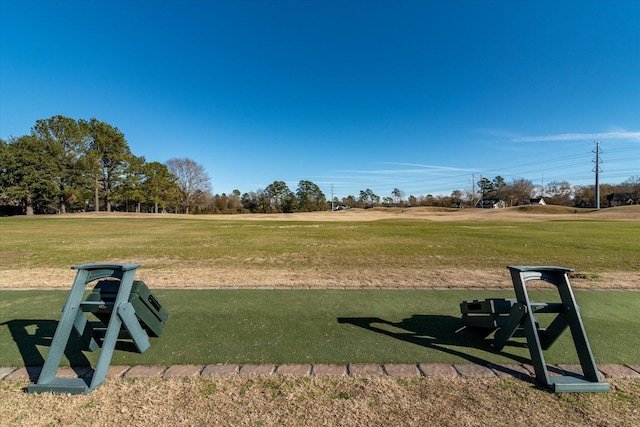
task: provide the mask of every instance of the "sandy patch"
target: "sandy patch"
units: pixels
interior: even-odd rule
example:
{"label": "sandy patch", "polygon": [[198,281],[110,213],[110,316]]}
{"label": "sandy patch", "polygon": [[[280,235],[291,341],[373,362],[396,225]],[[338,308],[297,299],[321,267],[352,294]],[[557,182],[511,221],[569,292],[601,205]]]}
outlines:
{"label": "sandy patch", "polygon": [[[177,264],[168,265],[164,260],[145,260],[135,277],[153,288],[216,288],[220,287],[259,288],[381,288],[457,289],[512,288],[508,269],[425,269],[339,270],[301,269],[267,268],[248,265],[244,268],[184,268]],[[399,208],[351,209],[345,211],[278,214],[204,215],[191,216],[170,214],[165,216],[192,220],[213,221],[223,220],[246,221],[393,221],[397,220],[436,221],[528,221],[575,220],[640,221],[640,205],[595,210],[591,209],[578,209],[556,206],[531,206],[500,209],[452,209],[421,207],[405,209]],[[0,263],[0,289],[25,288],[47,289],[52,288],[70,288],[76,272],[67,268],[13,269],[2,268]],[[640,290],[640,272],[581,272],[572,276],[571,285],[578,289],[621,289]],[[79,217],[106,217],[147,218],[152,214],[98,213],[85,213],[54,216],[50,218]],[[154,268],[164,263],[165,268]]]}
{"label": "sandy patch", "polygon": [[[494,289],[498,288],[511,289],[512,283],[507,269],[450,269],[417,271],[400,269],[379,271],[360,270],[354,271],[341,271],[339,275],[334,271],[306,270],[291,270],[255,268],[237,269],[185,268],[173,267],[169,269],[146,269],[142,266],[136,274],[136,279],[144,281],[150,288],[219,288],[223,287],[242,288],[376,288],[388,289],[403,288],[432,289]],[[71,289],[76,271],[68,269],[14,269],[0,271],[0,289]],[[574,289],[617,289],[640,290],[640,272],[608,272],[595,274],[574,274],[570,280]]]}
{"label": "sandy patch", "polygon": [[[574,219],[579,220],[607,220],[636,221],[640,220],[640,205],[606,208],[598,210],[573,208],[558,206],[533,206],[513,207],[502,209],[460,209],[425,207],[403,208],[395,208],[351,209],[333,212],[329,211],[280,214],[247,214],[225,215],[197,215],[161,214],[164,218],[187,218],[193,220],[275,221],[370,221],[393,220],[460,221],[527,221],[564,220]],[[60,218],[71,216],[76,217],[110,218],[121,217],[133,218],[138,217],[147,218],[152,214],[89,212],[91,213],[59,215],[53,216]]]}

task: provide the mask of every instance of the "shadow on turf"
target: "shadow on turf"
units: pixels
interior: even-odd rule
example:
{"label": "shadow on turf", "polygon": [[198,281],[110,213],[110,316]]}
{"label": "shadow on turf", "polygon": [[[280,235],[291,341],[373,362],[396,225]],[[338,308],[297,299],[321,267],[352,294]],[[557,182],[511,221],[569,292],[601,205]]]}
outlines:
{"label": "shadow on turf", "polygon": [[[501,371],[510,375],[532,381],[531,377],[503,366],[497,365],[485,359],[451,348],[451,346],[478,349],[509,358],[520,364],[531,364],[529,359],[495,350],[491,345],[491,341],[488,337],[492,331],[464,327],[460,318],[443,315],[414,315],[409,318],[405,319],[400,322],[393,322],[375,317],[366,317],[350,318],[342,317],[337,319],[339,323],[350,324],[403,341],[411,343],[459,357],[475,364],[490,367],[495,370]],[[525,343],[509,341],[510,346],[524,347]],[[550,367],[551,372],[556,370]]]}
{"label": "shadow on turf", "polygon": [[[7,326],[19,351],[31,380],[36,381],[44,364],[46,355],[41,354],[40,347],[50,347],[59,321],[44,319],[16,319],[1,324]],[[83,352],[89,350],[84,341],[76,334],[72,332],[69,337],[64,353],[71,367],[79,373],[86,367],[91,367],[91,364]],[[119,340],[116,345],[117,350],[132,352],[137,352],[133,343]],[[102,325],[100,322],[95,325]]]}

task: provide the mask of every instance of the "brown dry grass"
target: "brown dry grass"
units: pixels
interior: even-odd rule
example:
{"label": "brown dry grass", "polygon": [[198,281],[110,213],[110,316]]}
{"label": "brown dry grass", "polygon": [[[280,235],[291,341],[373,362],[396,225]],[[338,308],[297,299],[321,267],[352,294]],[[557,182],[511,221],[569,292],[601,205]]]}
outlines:
{"label": "brown dry grass", "polygon": [[565,426],[637,426],[640,418],[640,385],[639,381],[619,380],[612,382],[612,392],[589,394],[553,394],[516,379],[470,379],[402,378],[384,377],[354,378],[258,376],[248,378],[204,379],[200,378],[111,380],[88,395],[28,395],[21,390],[28,384],[13,381],[0,383],[0,426],[74,425],[81,426],[215,425],[234,426],[303,426],[314,425],[337,426],[419,426],[430,425],[453,426],[514,425],[546,426],[561,423]]}
{"label": "brown dry grass", "polygon": [[[144,268],[167,260],[136,260],[142,264],[136,275],[138,279],[153,284],[153,288],[211,288],[226,287],[249,288],[413,288],[429,289],[500,288],[511,289],[511,280],[506,269],[475,269],[463,268],[431,269],[427,271],[410,271],[400,268],[396,270],[386,269],[382,275],[377,271],[341,271],[340,277],[336,278],[335,272],[321,269],[300,271],[279,269],[270,274],[268,267],[248,265],[241,270],[219,266],[214,269],[190,266],[186,268],[175,263],[171,268],[157,270]],[[205,221],[233,220],[262,221],[394,221],[398,220],[433,221],[518,221],[579,220],[640,221],[640,205],[597,210],[579,209],[556,206],[526,206],[503,209],[466,209],[460,210],[423,207],[407,209],[396,208],[352,209],[344,211],[283,214],[259,214],[188,216]],[[0,269],[0,288],[39,288],[69,288],[75,276],[75,271],[67,269]],[[640,272],[601,272],[596,282],[589,277],[577,276],[571,278],[572,286],[578,289],[609,289],[640,289]],[[98,213],[72,214],[77,217],[145,217],[145,214]],[[166,216],[185,218],[183,214]]]}
{"label": "brown dry grass", "polygon": [[[400,268],[395,271],[385,270],[384,276],[374,271],[342,271],[338,279],[332,271],[312,270],[302,272],[275,270],[271,275],[266,268],[247,267],[241,271],[233,268],[216,267],[216,269],[174,266],[170,269],[162,270],[145,269],[143,265],[136,274],[136,279],[153,284],[153,288],[272,288],[276,289],[297,288],[305,288],[314,289],[325,288],[438,289],[512,289],[511,279],[506,269],[488,269],[451,268],[439,270],[433,269],[426,271],[408,271]],[[68,269],[14,269],[0,271],[0,289],[69,289],[75,277],[75,271]],[[640,289],[640,272],[603,272],[598,274],[597,281],[583,275],[578,275],[571,278],[572,287],[576,289],[622,289],[635,290]]]}
{"label": "brown dry grass", "polygon": [[[395,208],[351,209],[333,212],[328,211],[296,213],[268,214],[216,215],[188,216],[192,219],[196,218],[206,220],[248,220],[283,221],[287,220],[300,221],[370,221],[393,220],[461,221],[529,221],[554,219],[563,220],[575,219],[584,220],[622,220],[635,221],[640,220],[640,205],[596,210],[555,206],[530,206],[514,207],[503,209],[460,209],[427,207]],[[80,217],[143,217],[148,214],[116,213],[101,213],[71,214]],[[175,214],[165,214],[166,217],[185,218],[185,215]]]}

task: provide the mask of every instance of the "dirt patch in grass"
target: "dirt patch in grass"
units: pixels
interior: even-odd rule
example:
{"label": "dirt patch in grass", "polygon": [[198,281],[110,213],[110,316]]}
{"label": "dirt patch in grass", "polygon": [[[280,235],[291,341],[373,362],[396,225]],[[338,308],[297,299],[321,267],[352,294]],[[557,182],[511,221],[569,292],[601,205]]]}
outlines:
{"label": "dirt patch in grass", "polygon": [[268,425],[307,426],[311,425],[348,426],[387,426],[392,425],[415,426],[433,425],[450,426],[513,425],[549,426],[560,422],[566,426],[626,426],[637,425],[640,405],[640,382],[619,380],[611,383],[612,391],[608,393],[574,394],[553,394],[524,381],[513,379],[451,379],[374,377],[366,378],[256,376],[248,378],[206,379],[201,378],[110,380],[88,395],[24,394],[25,383],[6,381],[0,383],[0,424],[10,426],[69,425],[85,426],[210,425],[248,426]]}
{"label": "dirt patch in grass", "polygon": [[[330,270],[289,270],[248,267],[241,270],[234,268],[205,268],[173,266],[169,269],[147,269],[143,267],[136,273],[136,279],[144,281],[150,288],[272,288],[276,289],[289,288],[307,288],[311,289],[326,288],[409,289],[511,289],[512,285],[508,269],[441,269],[409,270],[400,268],[393,270],[360,269],[352,271],[341,271],[339,275]],[[69,269],[14,269],[0,271],[0,289],[70,289],[76,272]],[[621,289],[636,290],[640,289],[640,272],[604,272],[599,274],[581,273],[571,274],[570,281],[574,289]],[[533,289],[536,285],[528,286]]]}
{"label": "dirt patch in grass", "polygon": [[[136,259],[142,266],[135,276],[153,288],[210,288],[227,287],[250,288],[389,288],[454,289],[511,288],[511,280],[506,268],[468,268],[464,266],[453,268],[407,268],[382,266],[354,269],[342,268],[337,272],[334,267],[288,268],[280,266],[272,267],[249,262],[243,267],[218,265],[214,268],[186,264],[166,259]],[[421,207],[405,209],[397,208],[352,209],[343,211],[282,214],[205,215],[165,215],[161,216],[207,221],[310,221],[314,222],[387,221],[507,221],[530,222],[556,220],[593,220],[614,221],[640,221],[640,205],[595,210],[591,209],[578,209],[556,206],[528,206],[503,209],[452,209]],[[16,268],[14,259],[26,254],[22,252],[7,252],[0,255],[0,289],[15,289],[34,288],[39,289],[70,288],[76,272],[66,268],[47,268],[25,269]],[[640,271],[591,272],[581,271],[571,276],[571,284],[577,289],[640,289]],[[86,213],[82,214],[58,215],[49,218],[120,218],[151,218],[150,214]]]}
{"label": "dirt patch in grass", "polygon": [[[548,206],[529,206],[513,207],[502,209],[462,209],[427,207],[401,208],[397,207],[389,208],[380,207],[371,209],[361,209],[357,208],[333,212],[329,211],[315,212],[271,214],[204,215],[161,214],[167,218],[183,218],[208,220],[287,221],[370,221],[395,220],[462,221],[515,221],[562,220],[572,219],[583,220],[609,220],[632,221],[640,220],[640,205],[626,206],[596,210],[546,205]],[[149,214],[91,212],[79,214],[57,215],[56,217],[63,218],[68,216],[97,218],[102,217],[107,218],[124,217],[128,218],[143,217],[148,217]]]}

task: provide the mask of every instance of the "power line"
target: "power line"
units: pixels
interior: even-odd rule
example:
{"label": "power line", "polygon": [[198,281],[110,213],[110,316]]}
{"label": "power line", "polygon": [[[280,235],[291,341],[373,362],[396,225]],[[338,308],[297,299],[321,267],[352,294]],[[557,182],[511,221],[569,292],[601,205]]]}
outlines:
{"label": "power line", "polygon": [[[587,167],[590,163],[588,157],[592,157],[594,151],[586,152],[555,157],[549,157],[547,152],[544,159],[522,162],[507,162],[507,166],[495,163],[491,164],[483,163],[482,174],[500,176],[506,179],[527,176],[540,175],[540,165],[544,165],[544,182],[549,183],[555,181],[575,181],[585,182],[593,178],[593,170]],[[464,190],[472,180],[472,190],[475,194],[475,172],[470,180],[468,172],[455,173],[450,175],[445,174],[456,171],[436,170],[429,170],[425,167],[425,173],[431,173],[435,176],[417,179],[400,179],[396,176],[387,176],[383,179],[377,179],[372,176],[351,177],[336,186],[339,193],[353,192],[348,188],[354,188],[360,182],[367,187],[375,188],[378,193],[385,194],[395,188],[402,188],[405,193],[410,195],[423,194],[442,194],[457,190]],[[638,175],[640,171],[627,166],[629,161],[640,159],[635,153],[640,154],[640,150],[636,146],[607,149],[607,154],[612,153],[619,154],[614,158],[607,158],[607,171],[598,173],[610,180],[627,176]],[[601,168],[602,158],[598,153],[598,167]],[[397,174],[409,173],[400,169]],[[625,168],[618,167],[624,163]],[[624,156],[624,152],[632,155]]]}
{"label": "power line", "polygon": [[595,160],[594,158],[595,166],[595,206],[596,210],[600,210],[600,201],[599,175],[601,171],[600,166],[600,154],[602,153],[600,147],[600,141],[595,141],[596,146],[594,150],[595,154]]}

